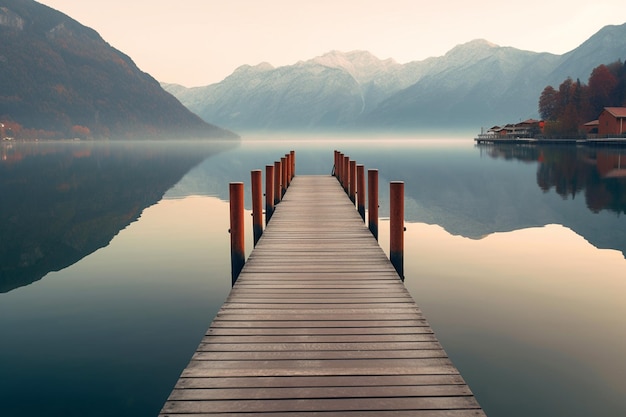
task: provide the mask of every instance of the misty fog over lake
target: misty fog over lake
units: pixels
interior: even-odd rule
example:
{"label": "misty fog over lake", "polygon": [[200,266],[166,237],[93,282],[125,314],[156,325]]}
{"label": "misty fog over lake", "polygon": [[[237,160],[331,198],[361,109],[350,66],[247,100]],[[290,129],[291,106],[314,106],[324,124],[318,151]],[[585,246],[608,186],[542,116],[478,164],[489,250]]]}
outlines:
{"label": "misty fog over lake", "polygon": [[[626,361],[622,360],[626,345],[626,273],[626,149],[543,146],[475,146],[470,138],[381,138],[364,140],[333,137],[267,137],[240,141],[1,143],[0,161],[0,398],[3,415],[156,416],[230,290],[228,182],[244,181],[248,210],[250,206],[250,170],[262,169],[291,150],[296,150],[296,175],[331,175],[335,148],[367,168],[380,170],[380,245],[388,252],[388,182],[405,181],[405,284],[488,416],[613,416],[626,414]],[[246,252],[252,251],[251,220],[247,227]]]}

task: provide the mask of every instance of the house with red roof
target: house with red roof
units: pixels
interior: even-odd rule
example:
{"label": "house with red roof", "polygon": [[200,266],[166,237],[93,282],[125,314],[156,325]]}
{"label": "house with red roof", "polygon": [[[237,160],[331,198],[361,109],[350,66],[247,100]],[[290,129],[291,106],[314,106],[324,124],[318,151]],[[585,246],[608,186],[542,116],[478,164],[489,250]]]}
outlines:
{"label": "house with red roof", "polygon": [[598,134],[600,137],[604,136],[619,135],[626,134],[626,107],[605,107],[598,119]]}

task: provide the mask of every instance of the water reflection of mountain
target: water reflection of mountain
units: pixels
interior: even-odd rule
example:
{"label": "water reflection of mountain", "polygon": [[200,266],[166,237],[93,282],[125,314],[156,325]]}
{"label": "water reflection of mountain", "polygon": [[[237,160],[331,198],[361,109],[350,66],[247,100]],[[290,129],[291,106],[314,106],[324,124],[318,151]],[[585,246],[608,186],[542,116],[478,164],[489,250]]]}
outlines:
{"label": "water reflection of mountain", "polygon": [[575,201],[580,195],[584,196],[585,206],[592,214],[585,216],[573,216],[565,206],[560,214],[564,224],[576,231],[598,247],[603,248],[608,247],[620,250],[626,255],[626,233],[623,220],[620,215],[626,213],[626,150],[609,148],[589,148],[564,146],[526,146],[503,145],[483,147],[483,150],[494,159],[504,159],[537,164],[536,175],[536,183],[544,193],[549,193],[553,190],[564,200]]}
{"label": "water reflection of mountain", "polygon": [[109,243],[117,233],[139,217],[143,209],[159,201],[165,192],[175,184],[190,169],[206,158],[232,145],[221,142],[198,142],[193,144],[168,142],[143,142],[139,143],[20,143],[2,144],[0,161],[0,292],[6,292],[40,279],[49,272],[63,269]]}
{"label": "water reflection of mountain", "polygon": [[[599,169],[598,174],[588,173],[597,161],[604,168],[603,156],[582,153],[580,157],[583,172],[592,179],[582,181],[574,176],[565,181],[554,175],[548,183],[560,193],[545,192],[537,186],[538,173],[546,169],[550,172],[570,169],[550,167],[546,161],[567,161],[566,166],[572,165],[570,152],[577,152],[575,148],[557,148],[543,154],[544,161],[540,162],[540,148],[527,147],[475,148],[470,144],[435,141],[377,141],[344,141],[340,143],[317,144],[293,143],[246,143],[241,147],[221,154],[219,160],[209,159],[192,170],[168,195],[174,196],[206,192],[227,200],[229,181],[242,181],[249,183],[250,169],[261,169],[292,148],[296,149],[297,173],[327,175],[331,172],[333,149],[339,149],[368,168],[378,168],[380,177],[380,215],[386,217],[388,209],[388,181],[405,180],[405,216],[408,221],[440,225],[450,233],[476,239],[497,232],[506,232],[551,224],[561,224],[573,230],[599,248],[612,248],[626,253],[626,235],[625,218],[617,213],[624,210],[623,195],[618,186],[609,185],[613,179],[601,177],[615,175],[615,169]],[[583,190],[589,195],[589,204],[578,196]],[[612,197],[599,200],[596,195]],[[605,205],[599,205],[598,201],[610,201]],[[572,197],[571,189],[579,190]]]}

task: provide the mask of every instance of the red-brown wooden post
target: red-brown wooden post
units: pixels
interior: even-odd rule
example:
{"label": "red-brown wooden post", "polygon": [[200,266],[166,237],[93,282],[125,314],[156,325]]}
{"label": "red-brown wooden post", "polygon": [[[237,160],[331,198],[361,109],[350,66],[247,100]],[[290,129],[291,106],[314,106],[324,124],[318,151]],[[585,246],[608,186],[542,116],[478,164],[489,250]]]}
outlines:
{"label": "red-brown wooden post", "polygon": [[344,156],[343,166],[344,178],[344,184],[343,184],[345,192],[348,193],[349,191],[349,184],[351,180],[350,176],[349,165],[350,158],[348,156]]}
{"label": "red-brown wooden post", "polygon": [[231,243],[231,271],[232,285],[234,285],[245,263],[244,205],[244,184],[240,182],[235,183],[230,183],[229,187],[230,201],[230,230],[229,228]]}
{"label": "red-brown wooden post", "polygon": [[287,182],[287,158],[285,157],[281,157],[281,200],[285,193],[287,188],[288,183]]}
{"label": "red-brown wooden post", "polygon": [[404,182],[396,181],[390,183],[390,260],[403,282],[404,280],[404,264],[403,260],[404,246]]}
{"label": "red-brown wooden post", "polygon": [[378,214],[379,210],[378,203],[378,169],[369,169],[368,172],[368,226],[375,239],[378,240],[378,220],[379,216]]}
{"label": "red-brown wooden post", "polygon": [[263,205],[262,186],[262,170],[252,170],[251,173],[252,208],[254,246],[255,247],[263,232],[263,218],[262,209]]}
{"label": "red-brown wooden post", "polygon": [[340,152],[339,151],[338,156],[337,167],[339,183],[343,186],[344,179],[343,176],[343,166],[344,154]]}
{"label": "red-brown wooden post", "polygon": [[284,188],[288,188],[290,184],[291,180],[291,163],[290,154],[286,153],[288,154],[285,154],[285,166],[286,172],[285,181],[286,187]]}
{"label": "red-brown wooden post", "polygon": [[287,153],[286,156],[288,163],[288,184],[289,186],[291,182],[293,177],[293,172],[292,155],[291,153]]}
{"label": "red-brown wooden post", "polygon": [[365,184],[364,165],[357,165],[356,170],[357,168],[357,191],[356,189],[357,197],[357,209],[364,222],[365,220],[365,197],[366,193],[365,188]]}
{"label": "red-brown wooden post", "polygon": [[295,177],[296,173],[296,168],[295,151],[293,150],[290,151],[291,165],[291,177],[292,179]]}
{"label": "red-brown wooden post", "polygon": [[266,170],[265,193],[265,208],[266,214],[265,218],[266,220],[266,224],[268,224],[274,211],[274,203],[275,205],[274,196],[274,175],[275,165],[266,165]]}
{"label": "red-brown wooden post", "polygon": [[332,173],[337,179],[339,178],[338,169],[338,155],[339,151],[335,150],[334,153],[333,171]]}
{"label": "red-brown wooden post", "polygon": [[356,177],[356,161],[352,159],[349,163],[350,176],[349,191],[349,197],[353,204],[357,203],[356,202],[356,188],[357,184]]}
{"label": "red-brown wooden post", "polygon": [[282,189],[281,185],[282,175],[282,165],[280,161],[275,161],[274,166],[274,206],[280,203],[282,195]]}

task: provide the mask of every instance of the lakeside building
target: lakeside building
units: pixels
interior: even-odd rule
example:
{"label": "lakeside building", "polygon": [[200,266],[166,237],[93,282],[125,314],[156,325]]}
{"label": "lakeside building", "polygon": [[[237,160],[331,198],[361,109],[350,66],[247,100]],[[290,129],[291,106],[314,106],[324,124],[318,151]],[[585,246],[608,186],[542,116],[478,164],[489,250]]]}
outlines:
{"label": "lakeside building", "polygon": [[620,136],[626,133],[626,107],[605,107],[598,119],[598,134],[600,137],[612,135],[616,135]]}
{"label": "lakeside building", "polygon": [[478,136],[479,138],[486,139],[506,139],[529,138],[533,138],[538,135],[543,134],[544,122],[539,120],[529,119],[516,124],[508,124],[504,126],[494,126],[490,128],[485,132],[483,131]]}
{"label": "lakeside building", "polygon": [[[597,119],[581,125],[579,129],[582,140],[587,140],[607,138],[621,138],[626,137],[626,107],[605,107]],[[476,139],[478,141],[508,141],[522,139],[546,139],[544,132],[545,122],[542,120],[529,119],[516,124],[509,124],[502,126],[494,126],[485,131],[481,128],[481,132]]]}

